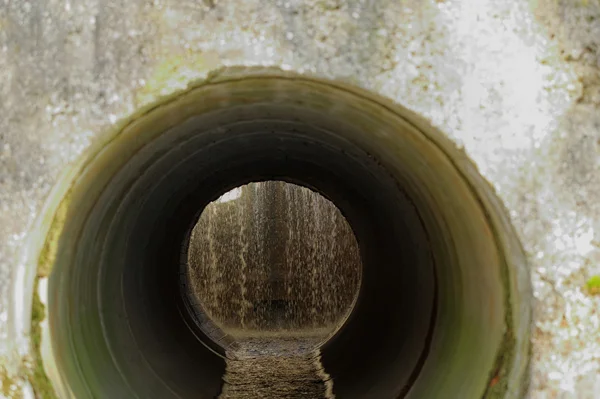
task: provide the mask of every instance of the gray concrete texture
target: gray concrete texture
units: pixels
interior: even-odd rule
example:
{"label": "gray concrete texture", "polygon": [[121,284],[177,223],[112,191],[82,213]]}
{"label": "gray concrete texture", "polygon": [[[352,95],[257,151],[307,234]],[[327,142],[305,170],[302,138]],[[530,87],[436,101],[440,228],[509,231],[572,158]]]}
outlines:
{"label": "gray concrete texture", "polygon": [[[600,0],[284,0],[278,1],[256,0],[89,0],[83,3],[67,0],[0,0],[0,363],[6,374],[18,376],[27,357],[26,333],[19,321],[24,292],[13,289],[24,273],[20,266],[23,245],[57,176],[92,143],[99,133],[143,104],[181,87],[220,65],[276,65],[324,77],[344,80],[385,95],[426,117],[460,145],[494,187],[506,205],[529,257],[535,298],[531,398],[597,398],[600,393],[600,298],[585,291],[586,280],[600,271]],[[11,395],[6,385],[0,391]]]}

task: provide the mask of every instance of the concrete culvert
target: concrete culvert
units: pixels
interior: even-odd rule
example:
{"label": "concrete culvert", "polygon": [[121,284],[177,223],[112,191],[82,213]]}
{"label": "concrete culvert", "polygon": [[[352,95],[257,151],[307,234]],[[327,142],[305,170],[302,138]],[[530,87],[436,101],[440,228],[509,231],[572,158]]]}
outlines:
{"label": "concrete culvert", "polygon": [[[277,70],[229,68],[136,114],[95,145],[79,163],[67,172],[56,190],[45,215],[47,231],[40,252],[40,266],[52,269],[48,284],[48,327],[45,336],[44,364],[56,392],[63,398],[202,398],[227,397],[224,388],[230,371],[227,347],[198,326],[184,304],[181,285],[182,251],[205,206],[227,191],[251,182],[275,180],[306,186],[334,203],[351,227],[359,247],[361,266],[357,295],[342,325],[314,348],[311,358],[325,387],[322,397],[353,398],[519,398],[527,385],[529,350],[529,282],[521,249],[501,204],[464,154],[442,135],[413,113],[369,93],[341,83],[318,80]],[[300,388],[281,397],[312,397]],[[257,397],[248,384],[245,398]]]}

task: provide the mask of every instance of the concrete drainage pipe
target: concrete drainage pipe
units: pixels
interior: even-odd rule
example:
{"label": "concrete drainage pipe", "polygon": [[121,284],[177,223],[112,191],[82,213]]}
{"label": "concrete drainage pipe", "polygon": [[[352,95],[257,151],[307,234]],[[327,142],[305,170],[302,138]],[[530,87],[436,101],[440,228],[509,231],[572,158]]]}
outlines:
{"label": "concrete drainage pipe", "polygon": [[220,394],[225,365],[223,349],[191,331],[179,304],[178,277],[181,246],[205,205],[233,187],[253,181],[275,179],[309,186],[334,202],[352,225],[359,243],[363,265],[361,287],[353,310],[343,327],[320,348],[321,363],[333,382],[333,394],[339,398],[512,398],[520,396],[526,385],[529,348],[529,285],[521,249],[500,203],[465,155],[413,113],[369,93],[340,83],[312,79],[278,70],[229,68],[140,112],[101,140],[59,183],[45,215],[47,232],[39,246],[41,267],[51,268],[47,299],[49,325],[45,335],[44,364],[56,392],[64,398],[213,398]]}

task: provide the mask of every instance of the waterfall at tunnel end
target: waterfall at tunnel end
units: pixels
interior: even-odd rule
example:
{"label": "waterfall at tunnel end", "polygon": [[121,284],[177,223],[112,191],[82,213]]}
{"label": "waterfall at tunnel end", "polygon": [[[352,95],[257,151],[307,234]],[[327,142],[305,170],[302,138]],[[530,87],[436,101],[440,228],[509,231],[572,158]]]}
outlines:
{"label": "waterfall at tunnel end", "polygon": [[360,279],[360,256],[357,242],[350,226],[337,207],[330,201],[310,189],[281,181],[265,181],[238,187],[224,194],[205,208],[191,234],[185,275],[188,296],[198,316],[209,319],[225,333],[238,339],[260,336],[293,335],[324,339],[335,331],[348,315],[356,298]]}

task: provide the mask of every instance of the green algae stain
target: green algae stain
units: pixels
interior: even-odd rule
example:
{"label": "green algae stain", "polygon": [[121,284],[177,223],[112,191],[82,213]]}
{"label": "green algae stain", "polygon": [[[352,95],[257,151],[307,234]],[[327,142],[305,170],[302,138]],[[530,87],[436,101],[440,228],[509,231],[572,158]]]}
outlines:
{"label": "green algae stain", "polygon": [[13,396],[9,396],[12,394],[12,388],[14,385],[12,378],[10,378],[8,373],[6,369],[2,366],[0,366],[0,393],[5,397],[10,398]]}
{"label": "green algae stain", "polygon": [[[56,257],[58,246],[58,241],[62,231],[62,227],[67,219],[67,212],[70,201],[70,192],[67,192],[62,200],[53,216],[53,219],[50,225],[50,229],[47,234],[46,238],[38,259],[37,278],[48,277],[52,269],[52,265]],[[35,288],[37,289],[37,279]]]}
{"label": "green algae stain", "polygon": [[200,78],[206,77],[210,71],[218,67],[219,63],[219,58],[215,53],[209,52],[201,53],[189,52],[178,55],[169,57],[158,64],[153,70],[145,85],[136,92],[135,99],[138,106],[152,102],[163,96],[170,94],[178,90],[185,89],[189,83]]}
{"label": "green algae stain", "polygon": [[40,299],[38,293],[38,280],[36,277],[33,300],[32,311],[32,326],[30,335],[31,339],[33,362],[31,369],[29,371],[29,380],[33,388],[37,398],[42,399],[58,399],[51,382],[46,374],[43,366],[43,362],[41,354],[42,332],[40,323],[45,319],[45,308]]}
{"label": "green algae stain", "polygon": [[586,283],[586,287],[589,294],[594,295],[600,295],[600,275],[595,275],[590,278]]}

